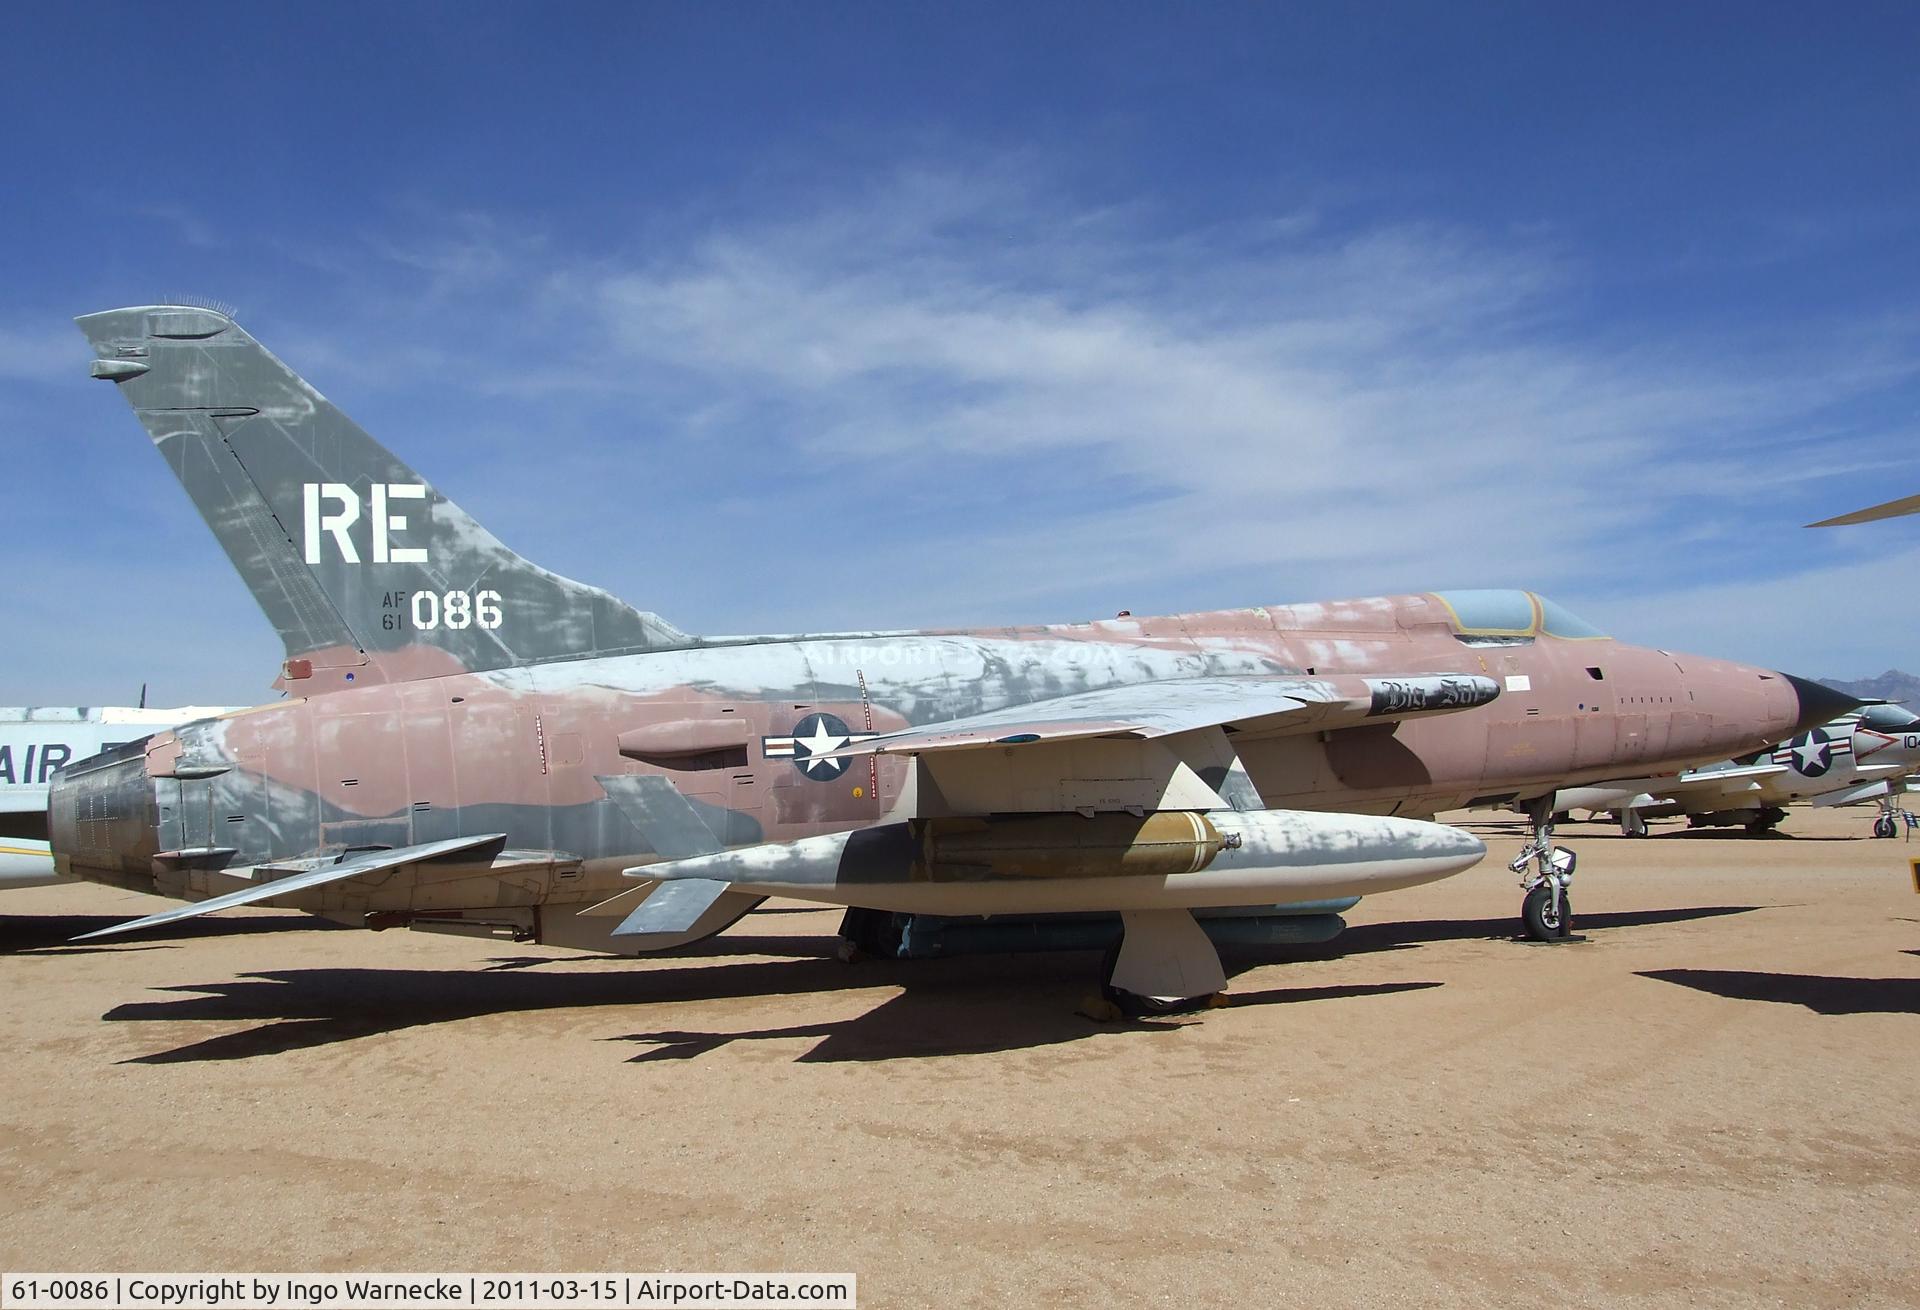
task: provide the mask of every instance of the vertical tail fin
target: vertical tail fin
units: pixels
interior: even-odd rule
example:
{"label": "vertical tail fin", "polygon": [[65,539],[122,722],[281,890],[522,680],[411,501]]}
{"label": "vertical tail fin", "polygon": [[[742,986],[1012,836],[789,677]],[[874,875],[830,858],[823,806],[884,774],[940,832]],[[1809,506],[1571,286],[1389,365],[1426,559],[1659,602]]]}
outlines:
{"label": "vertical tail fin", "polygon": [[149,306],[96,313],[76,320],[97,354],[91,374],[116,383],[284,641],[284,685],[297,694],[603,653],[686,645],[690,639],[654,614],[637,611],[605,592],[543,570],[514,553],[371,437],[223,313],[189,306]]}

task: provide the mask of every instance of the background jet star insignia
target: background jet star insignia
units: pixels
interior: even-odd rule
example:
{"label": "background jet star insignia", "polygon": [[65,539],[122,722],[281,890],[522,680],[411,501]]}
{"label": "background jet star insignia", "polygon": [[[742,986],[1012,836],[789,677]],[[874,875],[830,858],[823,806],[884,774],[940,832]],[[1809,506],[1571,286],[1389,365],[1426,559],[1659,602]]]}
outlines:
{"label": "background jet star insignia", "polygon": [[1824,729],[1815,729],[1792,740],[1787,747],[1776,754],[1775,763],[1785,763],[1806,777],[1817,778],[1827,773],[1832,766],[1835,755],[1844,744],[1836,742]]}

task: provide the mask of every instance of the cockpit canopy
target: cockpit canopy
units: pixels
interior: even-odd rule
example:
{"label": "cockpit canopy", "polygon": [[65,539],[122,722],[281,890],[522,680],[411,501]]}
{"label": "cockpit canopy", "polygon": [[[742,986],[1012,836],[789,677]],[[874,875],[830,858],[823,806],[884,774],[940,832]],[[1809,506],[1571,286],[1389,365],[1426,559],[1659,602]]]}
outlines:
{"label": "cockpit canopy", "polygon": [[1896,704],[1876,704],[1865,707],[1859,714],[1859,723],[1863,726],[1883,732],[1910,731],[1920,726],[1920,718],[1904,706]]}
{"label": "cockpit canopy", "polygon": [[1475,645],[1524,644],[1542,635],[1566,639],[1601,639],[1607,635],[1558,604],[1534,593],[1521,590],[1482,589],[1431,593],[1451,614],[1456,635],[1464,642]]}

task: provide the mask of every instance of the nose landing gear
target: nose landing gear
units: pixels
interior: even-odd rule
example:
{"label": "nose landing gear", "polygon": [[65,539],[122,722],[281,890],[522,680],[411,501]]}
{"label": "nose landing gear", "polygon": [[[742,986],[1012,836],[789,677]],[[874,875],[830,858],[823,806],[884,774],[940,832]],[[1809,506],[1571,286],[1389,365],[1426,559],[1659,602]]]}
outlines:
{"label": "nose landing gear", "polygon": [[1555,846],[1553,839],[1554,798],[1552,794],[1529,803],[1528,812],[1533,828],[1532,840],[1509,865],[1510,871],[1520,875],[1524,893],[1521,917],[1527,935],[1536,941],[1550,943],[1569,941],[1572,913],[1569,887],[1578,859],[1573,851]]}
{"label": "nose landing gear", "polygon": [[1873,822],[1872,833],[1875,838],[1890,839],[1898,833],[1902,820],[1911,820],[1911,816],[1900,807],[1894,794],[1880,798],[1878,804],[1879,812]]}

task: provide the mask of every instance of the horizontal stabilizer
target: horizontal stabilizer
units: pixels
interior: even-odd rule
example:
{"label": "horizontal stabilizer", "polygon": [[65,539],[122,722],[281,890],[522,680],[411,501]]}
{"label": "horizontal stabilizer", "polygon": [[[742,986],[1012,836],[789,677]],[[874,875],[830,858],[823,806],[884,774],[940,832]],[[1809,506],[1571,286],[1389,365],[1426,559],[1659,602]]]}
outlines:
{"label": "horizontal stabilizer", "polygon": [[660,933],[680,934],[689,931],[714,904],[731,890],[730,884],[719,880],[688,879],[662,883],[613,931],[615,937]]}
{"label": "horizontal stabilizer", "polygon": [[499,847],[506,840],[503,833],[490,833],[372,852],[271,880],[224,895],[171,908],[161,912],[74,937],[75,941],[125,933],[247,904],[269,901],[307,889],[489,846]]}

